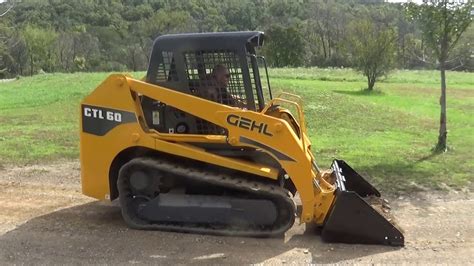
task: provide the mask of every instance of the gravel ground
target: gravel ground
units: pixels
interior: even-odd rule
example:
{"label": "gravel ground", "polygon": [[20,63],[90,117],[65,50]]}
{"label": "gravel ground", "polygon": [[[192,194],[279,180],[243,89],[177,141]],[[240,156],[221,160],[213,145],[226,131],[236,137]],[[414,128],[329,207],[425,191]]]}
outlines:
{"label": "gravel ground", "polygon": [[296,225],[287,232],[284,238],[262,239],[210,236],[152,231],[139,231],[128,229],[121,219],[120,210],[115,204],[96,201],[82,195],[80,191],[79,163],[75,161],[50,164],[19,166],[7,166],[0,169],[0,264],[137,264],[261,264],[352,263],[370,264],[374,263],[459,264],[467,265],[474,263],[474,221],[473,217],[474,201],[471,192],[438,192],[428,191],[391,199],[392,212],[405,232],[406,246],[401,248],[368,245],[324,244],[317,234],[305,232],[304,225]]}

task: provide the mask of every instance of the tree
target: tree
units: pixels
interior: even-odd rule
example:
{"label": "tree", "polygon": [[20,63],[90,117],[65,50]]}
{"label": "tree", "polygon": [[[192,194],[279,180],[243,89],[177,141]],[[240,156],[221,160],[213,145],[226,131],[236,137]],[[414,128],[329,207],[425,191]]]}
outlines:
{"label": "tree", "polygon": [[392,28],[384,28],[379,25],[375,25],[371,20],[361,20],[353,24],[348,43],[347,41],[348,49],[352,52],[353,58],[353,63],[355,68],[367,77],[368,85],[367,90],[372,91],[376,81],[387,74],[392,69],[394,61],[394,46],[396,37]]}
{"label": "tree", "polygon": [[123,57],[128,68],[134,71],[146,69],[148,63],[150,59],[149,57],[153,42],[156,37],[168,33],[190,32],[198,30],[194,27],[193,19],[189,13],[184,11],[164,10],[160,10],[146,19],[130,24],[129,29],[131,33],[128,37],[127,41],[123,49]]}
{"label": "tree", "polygon": [[268,61],[271,66],[280,67],[293,66],[299,66],[303,64],[305,57],[305,44],[303,34],[294,26],[290,27],[274,26],[267,31],[268,41],[264,48],[265,54],[268,58]]}
{"label": "tree", "polygon": [[46,70],[51,71],[52,65],[52,48],[55,41],[57,37],[57,33],[50,29],[45,29],[39,28],[29,25],[24,28],[23,34],[27,48],[30,64],[30,76],[35,72],[36,67],[46,68]]}
{"label": "tree", "polygon": [[[262,51],[273,66],[355,67],[355,49],[346,43],[362,31],[353,25],[360,19],[370,20],[376,29],[392,28],[397,37],[394,54],[399,67],[416,68],[434,67],[423,63],[436,57],[422,38],[421,30],[403,13],[404,5],[381,0],[300,0],[296,1],[280,0],[124,0],[77,1],[64,0],[0,0],[0,69],[5,77],[28,74],[41,68],[47,71],[97,71],[142,70],[146,68],[153,41],[159,34],[212,31],[259,30],[266,31],[266,41]],[[459,40],[447,63],[446,69],[474,71],[474,60],[471,56],[474,28],[470,26]],[[35,25],[31,28],[57,33],[56,40],[43,52],[40,46],[32,50],[32,39],[24,37],[26,25]],[[28,37],[43,38],[30,32]]]}
{"label": "tree", "polygon": [[343,56],[342,50],[344,42],[344,36],[349,21],[351,21],[350,14],[348,14],[348,7],[343,3],[334,1],[316,0],[311,0],[308,4],[306,10],[308,18],[306,21],[306,26],[304,30],[305,37],[308,41],[309,48],[312,53],[312,63],[313,63],[319,66],[343,66],[346,62],[346,56]]}
{"label": "tree", "polygon": [[[5,10],[1,10],[0,13],[0,17],[2,17],[6,15],[6,14],[12,10],[15,5],[15,2],[11,1],[6,1],[6,3],[10,5],[4,7],[6,8]],[[3,0],[2,2],[4,2]]]}
{"label": "tree", "polygon": [[457,43],[463,33],[468,27],[472,20],[471,16],[472,4],[472,0],[462,1],[436,0],[425,0],[423,4],[417,5],[412,3],[407,5],[407,12],[412,19],[417,22],[423,33],[423,38],[426,44],[433,52],[437,58],[440,71],[441,81],[440,112],[440,123],[438,141],[434,151],[441,152],[446,152],[448,147],[447,144],[447,125],[446,102],[446,66],[450,53]]}

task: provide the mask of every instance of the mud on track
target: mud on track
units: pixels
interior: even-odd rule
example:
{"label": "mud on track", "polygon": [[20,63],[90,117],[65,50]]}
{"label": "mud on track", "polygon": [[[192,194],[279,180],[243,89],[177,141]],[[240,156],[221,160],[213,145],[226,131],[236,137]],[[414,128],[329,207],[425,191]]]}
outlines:
{"label": "mud on track", "polygon": [[190,263],[211,264],[284,263],[290,264],[315,263],[431,263],[467,264],[474,262],[474,221],[473,217],[474,201],[470,192],[426,192],[392,199],[392,211],[405,232],[406,248],[363,245],[329,244],[322,242],[319,236],[305,231],[304,226],[296,225],[281,239],[263,239],[208,236],[152,231],[139,231],[128,229],[122,221],[119,208],[114,204],[96,201],[81,195],[80,190],[79,163],[67,161],[53,164],[7,167],[0,169],[0,264],[27,263],[77,263],[105,263],[186,264]]}

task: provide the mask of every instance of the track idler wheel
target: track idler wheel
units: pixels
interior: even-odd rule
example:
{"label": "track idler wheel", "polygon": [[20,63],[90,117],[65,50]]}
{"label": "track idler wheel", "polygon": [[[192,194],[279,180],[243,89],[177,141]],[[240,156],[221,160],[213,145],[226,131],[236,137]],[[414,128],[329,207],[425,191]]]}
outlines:
{"label": "track idler wheel", "polygon": [[138,216],[138,211],[140,206],[150,201],[159,193],[158,183],[159,179],[159,173],[145,167],[135,164],[133,160],[125,165],[119,170],[119,177],[117,181],[117,186],[119,193],[119,199],[122,211],[122,215],[124,220],[129,227],[138,229],[142,226],[150,223]]}

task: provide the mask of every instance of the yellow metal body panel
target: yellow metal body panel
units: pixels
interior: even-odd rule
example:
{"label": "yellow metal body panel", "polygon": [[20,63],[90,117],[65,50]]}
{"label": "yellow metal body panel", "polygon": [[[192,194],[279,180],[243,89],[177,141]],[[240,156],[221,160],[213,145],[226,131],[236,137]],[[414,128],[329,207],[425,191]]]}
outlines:
{"label": "yellow metal body panel", "polygon": [[[147,128],[144,124],[139,122],[120,124],[101,137],[81,131],[81,173],[83,193],[98,199],[106,199],[110,196],[109,173],[111,164],[117,154],[130,147],[143,147],[175,155],[202,161],[276,180],[280,170],[268,166],[237,159],[233,159],[213,154],[183,142],[227,143],[234,146],[246,146],[261,149],[277,160],[293,182],[301,198],[302,204],[301,221],[321,224],[334,197],[334,188],[324,179],[324,175],[316,173],[313,167],[309,141],[304,124],[304,115],[299,103],[280,98],[272,100],[262,112],[258,112],[231,107],[127,77],[123,75],[112,75],[83,100],[82,104],[126,111],[136,114],[137,121],[143,121],[141,107],[138,100],[138,95],[144,95],[211,122],[228,130],[228,136],[164,134]],[[265,113],[271,105],[278,102],[284,102],[297,105],[301,138],[294,132],[294,128],[285,120]]]}
{"label": "yellow metal body panel", "polygon": [[[219,136],[164,134],[153,131],[146,132],[139,123],[127,123],[116,127],[107,133],[106,137],[80,132],[80,139],[81,145],[80,149],[82,189],[84,194],[99,199],[108,199],[110,194],[109,181],[109,172],[112,161],[121,151],[131,147],[143,147],[179,156],[212,163],[233,169],[247,172],[276,180],[278,175],[278,170],[267,166],[236,159],[231,159],[206,152],[202,149],[183,143],[176,143],[176,141],[191,142],[225,143],[225,137]],[[124,86],[122,75],[112,75],[81,102],[83,104],[114,109],[136,113],[136,106],[128,86]],[[175,141],[170,143],[167,139]],[[81,107],[81,118],[83,110]],[[83,127],[81,119],[81,128]]]}
{"label": "yellow metal body panel", "polygon": [[[135,134],[140,134],[142,130],[138,123],[127,123],[119,126],[107,133],[106,137],[89,134],[81,131],[80,136],[80,140],[81,144],[80,149],[81,171],[82,190],[84,194],[99,199],[109,199],[110,195],[109,180],[109,174],[110,166],[116,155],[127,148],[135,146],[141,146],[151,148],[155,148],[155,140],[151,136],[140,138],[137,142],[131,137]],[[121,75],[112,75],[107,79],[82,101],[82,104],[111,108],[124,111],[135,112],[135,107],[130,95],[130,91],[126,90],[117,83]],[[83,108],[81,107],[81,112],[80,117],[82,117]],[[81,129],[83,128],[81,118]]]}

